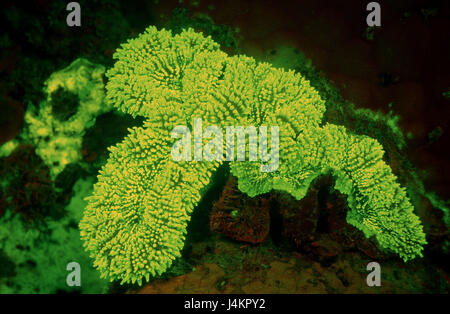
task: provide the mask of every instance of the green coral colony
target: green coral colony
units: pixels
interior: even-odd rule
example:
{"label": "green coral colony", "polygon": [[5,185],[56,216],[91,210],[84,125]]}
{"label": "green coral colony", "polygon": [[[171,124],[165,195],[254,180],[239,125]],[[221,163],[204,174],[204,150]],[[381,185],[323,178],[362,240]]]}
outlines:
{"label": "green coral colony", "polygon": [[176,162],[171,159],[170,149],[175,140],[169,134],[176,125],[191,125],[193,117],[202,117],[204,125],[279,126],[280,138],[280,165],[277,171],[266,173],[260,171],[261,162],[230,162],[231,173],[238,178],[240,190],[253,197],[273,189],[286,191],[297,199],[304,197],[312,181],[318,176],[331,173],[336,179],[335,188],[348,196],[349,211],[347,215],[347,222],[363,231],[366,237],[375,236],[381,247],[395,252],[405,261],[421,256],[426,241],[420,220],[413,212],[413,206],[388,165],[382,160],[383,148],[374,138],[354,135],[341,126],[321,123],[326,106],[318,93],[305,78],[291,70],[285,71],[242,55],[230,57],[220,50],[217,43],[190,29],[173,36],[170,31],[148,27],[144,33],[122,45],[115,53],[116,64],[106,74],[108,78],[106,101],[121,111],[147,118],[142,127],[134,127],[121,143],[110,148],[110,158],[101,170],[80,224],[81,236],[85,246],[102,276],[125,283],[142,283],[142,279],[165,272],[175,258],[179,257],[192,211],[209,185],[212,175],[222,162]]}

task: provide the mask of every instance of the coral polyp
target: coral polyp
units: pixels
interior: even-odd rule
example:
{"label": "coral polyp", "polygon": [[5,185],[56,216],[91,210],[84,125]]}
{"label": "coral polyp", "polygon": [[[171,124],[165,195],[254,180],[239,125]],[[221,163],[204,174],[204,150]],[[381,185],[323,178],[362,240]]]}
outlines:
{"label": "coral polyp", "polygon": [[107,73],[107,102],[122,111],[147,118],[143,126],[130,129],[129,135],[119,144],[110,148],[110,156],[100,173],[80,224],[81,236],[86,248],[103,277],[124,282],[137,282],[165,272],[175,258],[179,258],[191,213],[209,186],[211,178],[221,162],[172,161],[170,150],[175,141],[169,132],[177,125],[191,125],[193,118],[201,117],[204,125],[278,126],[280,142],[279,151],[279,168],[273,172],[260,172],[262,161],[230,162],[231,172],[238,180],[238,188],[252,197],[275,190],[286,191],[297,199],[303,199],[313,179],[325,174],[332,174],[336,180],[335,188],[347,196],[350,210],[347,215],[347,222],[364,232],[366,237],[375,236],[380,246],[396,253],[405,261],[421,256],[426,241],[420,220],[413,212],[413,207],[389,166],[383,160],[383,148],[376,140],[366,136],[355,135],[342,126],[322,123],[322,118],[326,109],[324,101],[306,79],[294,71],[286,71],[241,55],[231,57],[219,50],[219,45],[210,38],[189,29],[173,36],[171,32],[149,27],[144,33],[122,45],[114,55],[116,63]]}

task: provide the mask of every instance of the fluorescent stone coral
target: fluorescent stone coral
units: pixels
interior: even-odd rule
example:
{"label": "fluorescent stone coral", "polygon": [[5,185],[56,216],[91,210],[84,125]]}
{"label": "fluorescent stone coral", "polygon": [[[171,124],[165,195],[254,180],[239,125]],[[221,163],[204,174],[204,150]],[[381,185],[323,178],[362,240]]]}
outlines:
{"label": "fluorescent stone coral", "polygon": [[146,117],[145,126],[133,128],[123,142],[110,148],[111,153],[108,161],[101,171],[80,224],[81,236],[86,248],[103,277],[134,283],[166,271],[174,259],[180,256],[190,215],[209,185],[211,176],[221,162],[176,162],[172,160],[170,150],[176,139],[171,138],[170,132],[176,125],[187,125],[192,128],[192,119],[200,116],[203,120],[203,128],[209,125],[280,126],[279,168],[273,172],[260,172],[261,161],[230,162],[231,171],[238,179],[239,189],[252,197],[273,190],[283,190],[300,199],[304,197],[313,179],[323,174],[332,174],[336,180],[335,188],[348,196],[349,211],[347,221],[364,232],[367,237],[375,236],[381,247],[395,252],[406,261],[421,255],[426,240],[420,223],[406,194],[388,165],[382,160],[383,148],[376,140],[365,136],[354,135],[341,126],[321,123],[325,109],[324,102],[307,80],[294,71],[284,71],[242,55],[231,57],[220,51],[218,44],[189,29],[175,36],[168,31],[149,27],[144,33],[122,45],[115,54],[116,64],[107,73],[107,102],[123,112]]}

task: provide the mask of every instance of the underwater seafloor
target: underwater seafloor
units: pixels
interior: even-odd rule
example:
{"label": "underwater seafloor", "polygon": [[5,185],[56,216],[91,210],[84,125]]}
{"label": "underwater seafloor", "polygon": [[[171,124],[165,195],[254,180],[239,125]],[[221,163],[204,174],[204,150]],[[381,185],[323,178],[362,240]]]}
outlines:
{"label": "underwater seafloor", "polygon": [[[450,54],[450,3],[443,1],[382,1],[382,27],[366,27],[365,1],[281,1],[79,1],[82,9],[82,27],[67,27],[65,6],[61,1],[38,0],[26,2],[5,1],[2,5],[0,45],[0,127],[0,293],[449,293],[449,178]],[[108,158],[108,147],[122,141],[130,127],[141,125],[144,120],[106,108],[104,101],[105,70],[113,66],[112,54],[120,44],[144,31],[150,25],[178,32],[189,27],[210,36],[230,55],[243,54],[285,69],[292,69],[306,77],[326,102],[325,122],[342,125],[352,132],[378,139],[385,152],[384,159],[406,191],[422,223],[427,241],[423,257],[405,263],[396,255],[380,249],[377,242],[346,222],[347,199],[333,188],[334,178],[325,175],[313,182],[305,198],[299,201],[282,192],[273,192],[251,198],[239,191],[236,180],[224,164],[214,176],[212,186],[193,212],[182,254],[165,273],[140,286],[103,280],[83,248],[78,226],[99,170]],[[382,286],[372,288],[366,284],[366,264],[376,260],[382,268]],[[81,266],[81,287],[68,287],[66,264],[76,260]],[[64,82],[65,86],[80,86],[78,94],[62,89],[53,89],[52,82]],[[86,104],[95,109],[86,116],[77,112]],[[78,124],[65,128],[64,123],[78,114]],[[86,100],[83,93],[97,95]]]}

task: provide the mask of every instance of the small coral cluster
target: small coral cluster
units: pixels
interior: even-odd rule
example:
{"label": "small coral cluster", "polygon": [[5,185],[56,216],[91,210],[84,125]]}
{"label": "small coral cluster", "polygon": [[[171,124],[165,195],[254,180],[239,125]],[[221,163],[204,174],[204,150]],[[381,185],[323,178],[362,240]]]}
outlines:
{"label": "small coral cluster", "polygon": [[170,150],[174,142],[169,132],[177,125],[192,125],[192,118],[202,117],[204,126],[215,125],[222,127],[231,125],[250,126],[280,126],[280,166],[276,172],[260,172],[261,162],[230,162],[231,173],[238,178],[239,189],[252,197],[274,190],[286,191],[297,199],[304,198],[312,181],[323,174],[332,174],[336,180],[335,188],[348,196],[349,209],[347,221],[364,232],[367,237],[375,236],[381,247],[394,251],[406,261],[422,254],[425,238],[419,218],[415,214],[404,189],[383,159],[383,149],[377,141],[366,136],[354,135],[341,126],[321,123],[325,109],[324,101],[306,79],[296,72],[277,69],[267,63],[258,63],[252,58],[241,55],[230,57],[220,50],[217,43],[189,29],[174,36],[168,31],[149,27],[144,33],[122,45],[115,53],[116,64],[107,73],[107,102],[122,111],[147,118],[143,127],[133,128],[123,142],[110,148],[111,153],[109,159],[100,172],[80,225],[81,235],[87,250],[104,277],[125,282],[141,282],[145,278],[163,273],[180,254],[190,215],[210,183],[210,178],[221,162],[176,162],[171,159]]}
{"label": "small coral cluster", "polygon": [[[55,179],[58,174],[62,172],[67,165],[81,160],[81,149],[83,136],[88,128],[94,125],[97,116],[109,111],[113,108],[103,101],[105,96],[104,90],[103,75],[105,70],[104,66],[91,63],[85,59],[81,58],[74,61],[67,67],[52,74],[45,83],[44,90],[46,97],[38,106],[30,104],[25,114],[26,127],[20,136],[23,142],[29,142],[36,147],[36,152],[50,169],[51,178]],[[18,139],[6,143],[0,147],[0,156],[8,156],[18,145]]]}
{"label": "small coral cluster", "polygon": [[82,138],[87,128],[93,125],[97,116],[112,109],[103,102],[104,96],[103,74],[105,70],[103,66],[94,64],[85,59],[80,58],[76,60],[66,68],[52,74],[45,84],[44,92],[48,95],[44,104],[40,104],[39,108],[27,110],[25,120],[29,127],[29,137],[36,146],[36,151],[51,170],[52,179],[56,177],[69,163],[81,160],[81,152]]}

